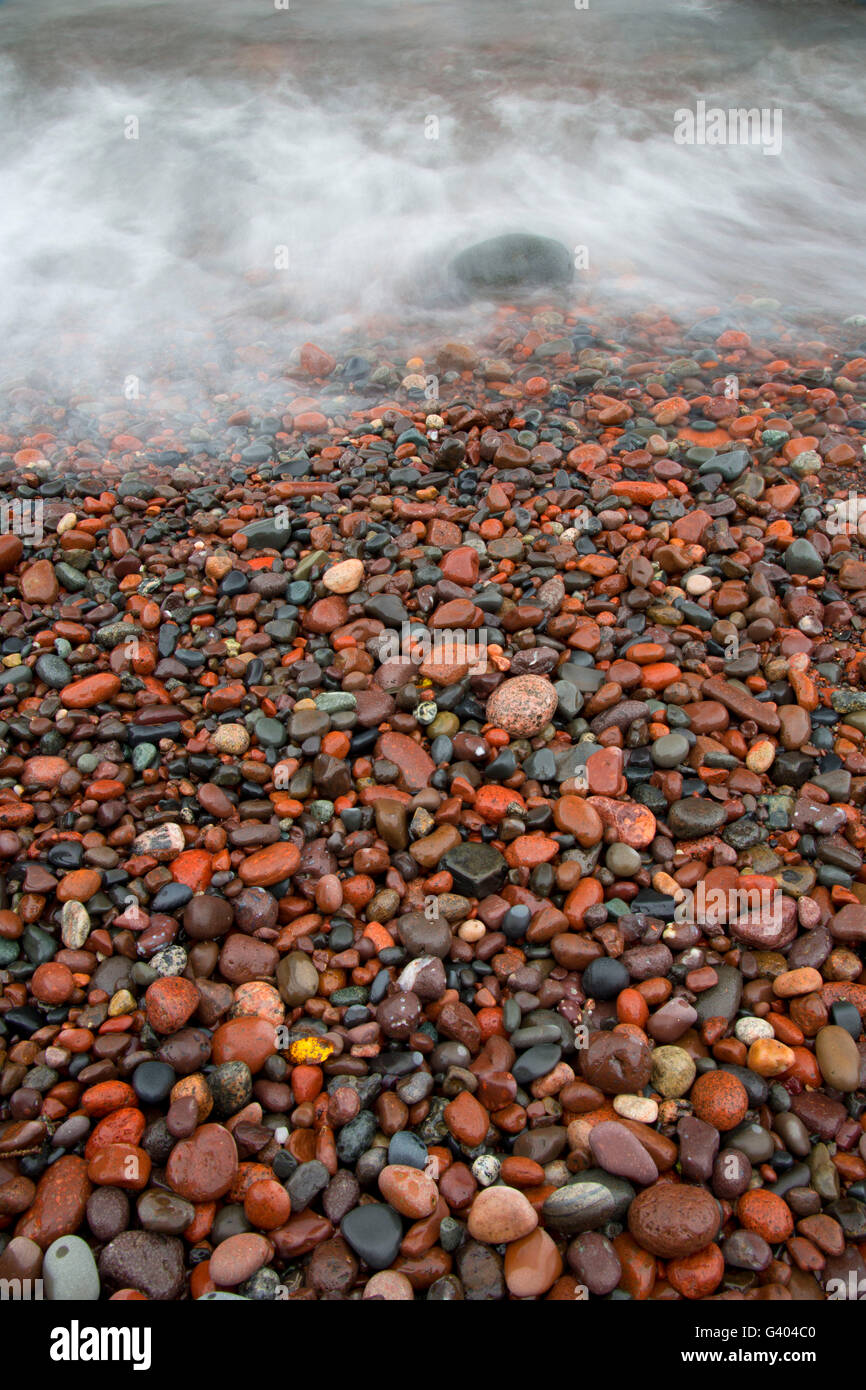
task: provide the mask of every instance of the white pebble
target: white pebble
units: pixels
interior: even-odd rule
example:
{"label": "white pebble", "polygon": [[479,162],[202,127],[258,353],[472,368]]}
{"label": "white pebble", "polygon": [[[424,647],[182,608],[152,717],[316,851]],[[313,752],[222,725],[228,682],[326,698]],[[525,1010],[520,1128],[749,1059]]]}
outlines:
{"label": "white pebble", "polygon": [[706,575],[698,573],[688,576],[685,582],[685,586],[688,592],[693,595],[698,596],[705,594],[712,588],[712,579]]}
{"label": "white pebble", "polygon": [[485,1154],[480,1156],[473,1162],[471,1171],[477,1182],[484,1187],[489,1187],[498,1180],[502,1163],[494,1156]]}
{"label": "white pebble", "polygon": [[756,1017],[746,1017],[738,1020],[734,1029],[735,1037],[748,1046],[761,1038],[774,1038],[774,1031],[772,1025],[764,1019]]}
{"label": "white pebble", "polygon": [[654,1123],[658,1116],[658,1102],[651,1098],[628,1094],[621,1094],[613,1097],[613,1107],[617,1114],[638,1122],[648,1124]]}

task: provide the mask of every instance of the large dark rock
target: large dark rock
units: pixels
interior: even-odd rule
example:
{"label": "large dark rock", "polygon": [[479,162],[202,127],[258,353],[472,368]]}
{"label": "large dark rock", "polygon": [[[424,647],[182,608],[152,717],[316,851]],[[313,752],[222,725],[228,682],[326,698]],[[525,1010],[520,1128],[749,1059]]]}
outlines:
{"label": "large dark rock", "polygon": [[403,1229],[399,1215],[388,1205],[381,1203],[371,1203],[353,1208],[344,1218],[341,1227],[342,1235],[355,1252],[373,1270],[387,1269],[396,1257],[403,1237]]}
{"label": "large dark rock", "polygon": [[475,244],[456,256],[451,264],[451,270],[462,287],[474,293],[479,293],[568,284],[573,276],[573,261],[567,248],[553,239],[519,233],[499,236]]}
{"label": "large dark rock", "polygon": [[184,1247],[182,1241],[174,1237],[147,1231],[134,1230],[121,1232],[103,1250],[99,1260],[99,1270],[102,1280],[110,1289],[131,1288],[139,1290],[155,1301],[172,1301],[178,1299],[184,1287],[185,1279]]}
{"label": "large dark rock", "polygon": [[507,864],[502,855],[491,845],[474,842],[465,842],[447,851],[441,860],[442,867],[452,874],[455,891],[479,898],[495,893],[502,887],[507,871]]}

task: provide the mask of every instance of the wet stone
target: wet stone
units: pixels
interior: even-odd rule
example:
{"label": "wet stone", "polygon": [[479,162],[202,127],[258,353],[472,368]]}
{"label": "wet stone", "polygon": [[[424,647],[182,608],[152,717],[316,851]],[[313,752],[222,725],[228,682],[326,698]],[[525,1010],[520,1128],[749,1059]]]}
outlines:
{"label": "wet stone", "polygon": [[115,1237],[103,1250],[99,1258],[99,1274],[102,1281],[109,1289],[134,1288],[156,1301],[174,1301],[181,1295],[185,1284],[184,1253],[183,1243],[177,1238],[146,1231],[125,1231]]}
{"label": "wet stone", "polygon": [[343,1218],[340,1230],[345,1240],[359,1258],[372,1269],[385,1269],[391,1266],[397,1255],[403,1236],[403,1227],[399,1215],[390,1207],[382,1203],[372,1203],[356,1207]]}
{"label": "wet stone", "polygon": [[544,1200],[543,1213],[545,1225],[550,1229],[566,1235],[575,1235],[585,1231],[595,1231],[623,1217],[634,1197],[635,1189],[626,1180],[592,1168],[581,1173],[577,1179],[558,1189]]}
{"label": "wet stone", "polygon": [[[260,332],[247,344],[240,319],[206,363],[191,339],[145,373],[146,403],[89,386],[86,349],[74,395],[54,389],[52,358],[15,369],[5,403],[0,470],[10,505],[45,501],[42,536],[0,535],[3,784],[0,810],[0,1275],[43,1279],[51,1298],[299,1302],[572,1300],[576,1283],[608,1301],[821,1299],[836,1275],[866,1277],[862,1118],[866,1001],[862,977],[866,672],[857,643],[866,607],[864,536],[838,524],[857,488],[866,412],[861,314],[807,324],[766,298],[682,322],[674,309],[635,314],[596,295],[589,318],[559,293],[574,272],[567,246],[511,233],[459,251],[444,270],[446,298],[500,302],[479,340],[435,338],[419,320],[347,322],[322,345]],[[677,907],[703,884],[727,894],[779,890],[780,911],[728,903],[721,920]],[[723,363],[759,392],[739,405],[718,392]]]}
{"label": "wet stone", "polygon": [[467,842],[447,851],[442,860],[442,865],[452,874],[456,890],[478,898],[482,898],[498,890],[504,879],[507,865],[503,857],[493,846],[471,842]]}
{"label": "wet stone", "polygon": [[45,1253],[42,1270],[46,1298],[52,1301],[97,1301],[100,1293],[100,1280],[93,1254],[86,1241],[74,1235],[68,1235],[52,1243]]}

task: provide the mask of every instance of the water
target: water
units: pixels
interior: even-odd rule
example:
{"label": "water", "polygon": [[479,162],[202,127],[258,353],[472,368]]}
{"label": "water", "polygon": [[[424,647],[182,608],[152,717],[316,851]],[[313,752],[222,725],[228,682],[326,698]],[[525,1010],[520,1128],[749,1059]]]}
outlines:
{"label": "water", "polygon": [[[467,327],[467,310],[437,309],[438,282],[449,255],[475,238],[505,230],[534,230],[583,249],[576,298],[627,293],[686,312],[753,293],[842,315],[866,308],[861,265],[866,9],[855,4],[773,0],[590,0],[586,11],[557,0],[291,0],[287,11],[266,0],[8,0],[0,6],[0,364],[5,372],[44,367],[63,375],[143,373],[179,349],[212,354],[224,334],[286,352],[309,335],[330,347],[354,341],[378,325]],[[704,99],[709,106],[780,108],[784,141],[778,158],[754,146],[690,147],[673,143],[674,112]]]}

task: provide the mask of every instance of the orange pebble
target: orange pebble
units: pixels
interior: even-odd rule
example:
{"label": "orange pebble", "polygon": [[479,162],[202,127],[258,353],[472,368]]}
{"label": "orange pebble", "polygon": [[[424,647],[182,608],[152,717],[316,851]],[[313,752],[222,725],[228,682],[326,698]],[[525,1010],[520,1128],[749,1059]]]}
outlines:
{"label": "orange pebble", "polygon": [[287,1222],[291,1213],[291,1199],[285,1188],[276,1179],[263,1179],[253,1183],[248,1190],[244,1199],[244,1211],[247,1218],[253,1226],[261,1230],[271,1230],[283,1225]]}
{"label": "orange pebble", "polygon": [[320,1067],[306,1064],[301,1064],[294,1067],[290,1080],[293,1093],[298,1104],[316,1099],[322,1091],[323,1081],[323,1074]]}

